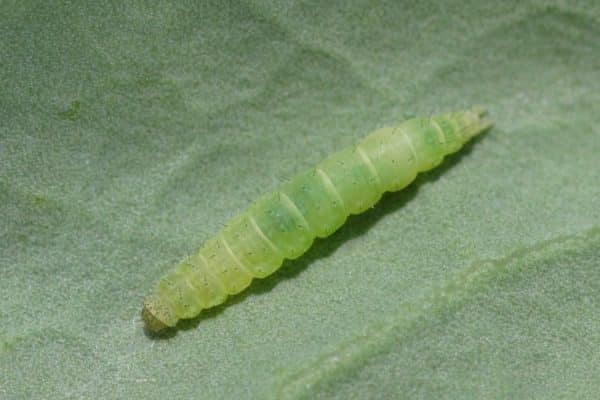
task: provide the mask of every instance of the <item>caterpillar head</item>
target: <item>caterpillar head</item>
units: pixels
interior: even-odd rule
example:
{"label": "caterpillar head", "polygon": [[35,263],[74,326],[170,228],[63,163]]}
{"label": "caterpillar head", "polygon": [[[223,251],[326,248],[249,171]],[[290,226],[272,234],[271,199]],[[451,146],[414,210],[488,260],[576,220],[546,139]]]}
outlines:
{"label": "caterpillar head", "polygon": [[174,311],[170,305],[156,295],[150,295],[145,299],[142,314],[142,319],[144,320],[146,328],[151,331],[157,332],[166,328],[175,326],[178,319],[176,316]]}

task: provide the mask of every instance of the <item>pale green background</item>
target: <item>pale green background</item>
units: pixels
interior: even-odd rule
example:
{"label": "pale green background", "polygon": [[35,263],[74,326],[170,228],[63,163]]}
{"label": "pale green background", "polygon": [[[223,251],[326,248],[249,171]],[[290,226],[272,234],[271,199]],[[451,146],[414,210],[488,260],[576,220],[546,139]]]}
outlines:
{"label": "pale green background", "polygon": [[[410,2],[218,2],[48,2],[2,1],[0,10],[0,398],[199,398],[452,398],[597,398],[600,388],[600,2],[448,1],[416,3]],[[374,129],[412,116],[468,107],[475,104],[487,105],[497,125],[491,132],[401,193],[386,196],[376,208],[351,220],[331,238],[318,242],[302,259],[286,263],[279,272],[163,340],[145,335],[140,318],[141,301],[158,277],[262,193],[272,190],[283,180]]]}

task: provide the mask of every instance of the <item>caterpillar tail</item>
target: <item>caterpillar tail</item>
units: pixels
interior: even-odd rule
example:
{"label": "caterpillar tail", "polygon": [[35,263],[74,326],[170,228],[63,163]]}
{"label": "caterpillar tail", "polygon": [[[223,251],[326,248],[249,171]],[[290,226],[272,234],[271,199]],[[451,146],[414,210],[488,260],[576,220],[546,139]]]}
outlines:
{"label": "caterpillar tail", "polygon": [[494,125],[493,122],[489,116],[486,108],[480,106],[476,106],[470,110],[465,112],[465,118],[467,122],[465,123],[464,134],[466,139],[465,142],[469,141],[472,138],[490,129]]}

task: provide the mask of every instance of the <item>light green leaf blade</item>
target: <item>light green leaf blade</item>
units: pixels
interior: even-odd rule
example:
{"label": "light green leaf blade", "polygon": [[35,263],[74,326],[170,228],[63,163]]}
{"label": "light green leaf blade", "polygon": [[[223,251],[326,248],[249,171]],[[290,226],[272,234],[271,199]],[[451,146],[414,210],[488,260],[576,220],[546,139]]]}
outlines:
{"label": "light green leaf blade", "polygon": [[[0,398],[383,398],[594,398],[598,392],[599,318],[600,134],[597,119],[600,95],[600,9],[595,2],[580,2],[567,8],[562,2],[427,2],[410,6],[399,2],[375,6],[367,2],[246,2],[242,3],[202,2],[195,6],[164,2],[147,5],[112,2],[53,4],[8,1],[0,6]],[[272,190],[286,178],[379,127],[438,111],[465,109],[480,104],[487,107],[496,124],[489,133],[402,192],[386,196],[374,209],[352,219],[338,232],[268,278],[164,340],[145,336],[140,318],[141,301],[157,278],[261,194]]]}

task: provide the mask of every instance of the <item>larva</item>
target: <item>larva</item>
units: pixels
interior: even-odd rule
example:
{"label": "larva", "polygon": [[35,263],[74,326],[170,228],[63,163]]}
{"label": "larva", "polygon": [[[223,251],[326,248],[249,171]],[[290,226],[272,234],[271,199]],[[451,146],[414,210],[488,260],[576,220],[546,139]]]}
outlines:
{"label": "larva", "polygon": [[475,108],[469,110],[435,115],[427,118],[413,118],[393,127],[382,128],[371,133],[355,145],[335,153],[323,160],[313,168],[300,173],[284,184],[275,192],[265,195],[250,206],[248,210],[234,218],[214,237],[205,242],[197,253],[185,259],[158,281],[153,291],[145,300],[142,315],[148,329],[155,331],[174,326],[178,320],[195,317],[202,310],[223,303],[228,296],[238,293],[248,286],[253,278],[262,278],[271,274],[280,267],[284,259],[296,259],[309,248],[316,237],[324,238],[330,235],[342,225],[350,214],[358,214],[373,206],[386,191],[399,191],[414,180],[418,172],[426,171],[440,164],[444,156],[457,151],[474,136],[490,128],[492,124],[485,109]]}

